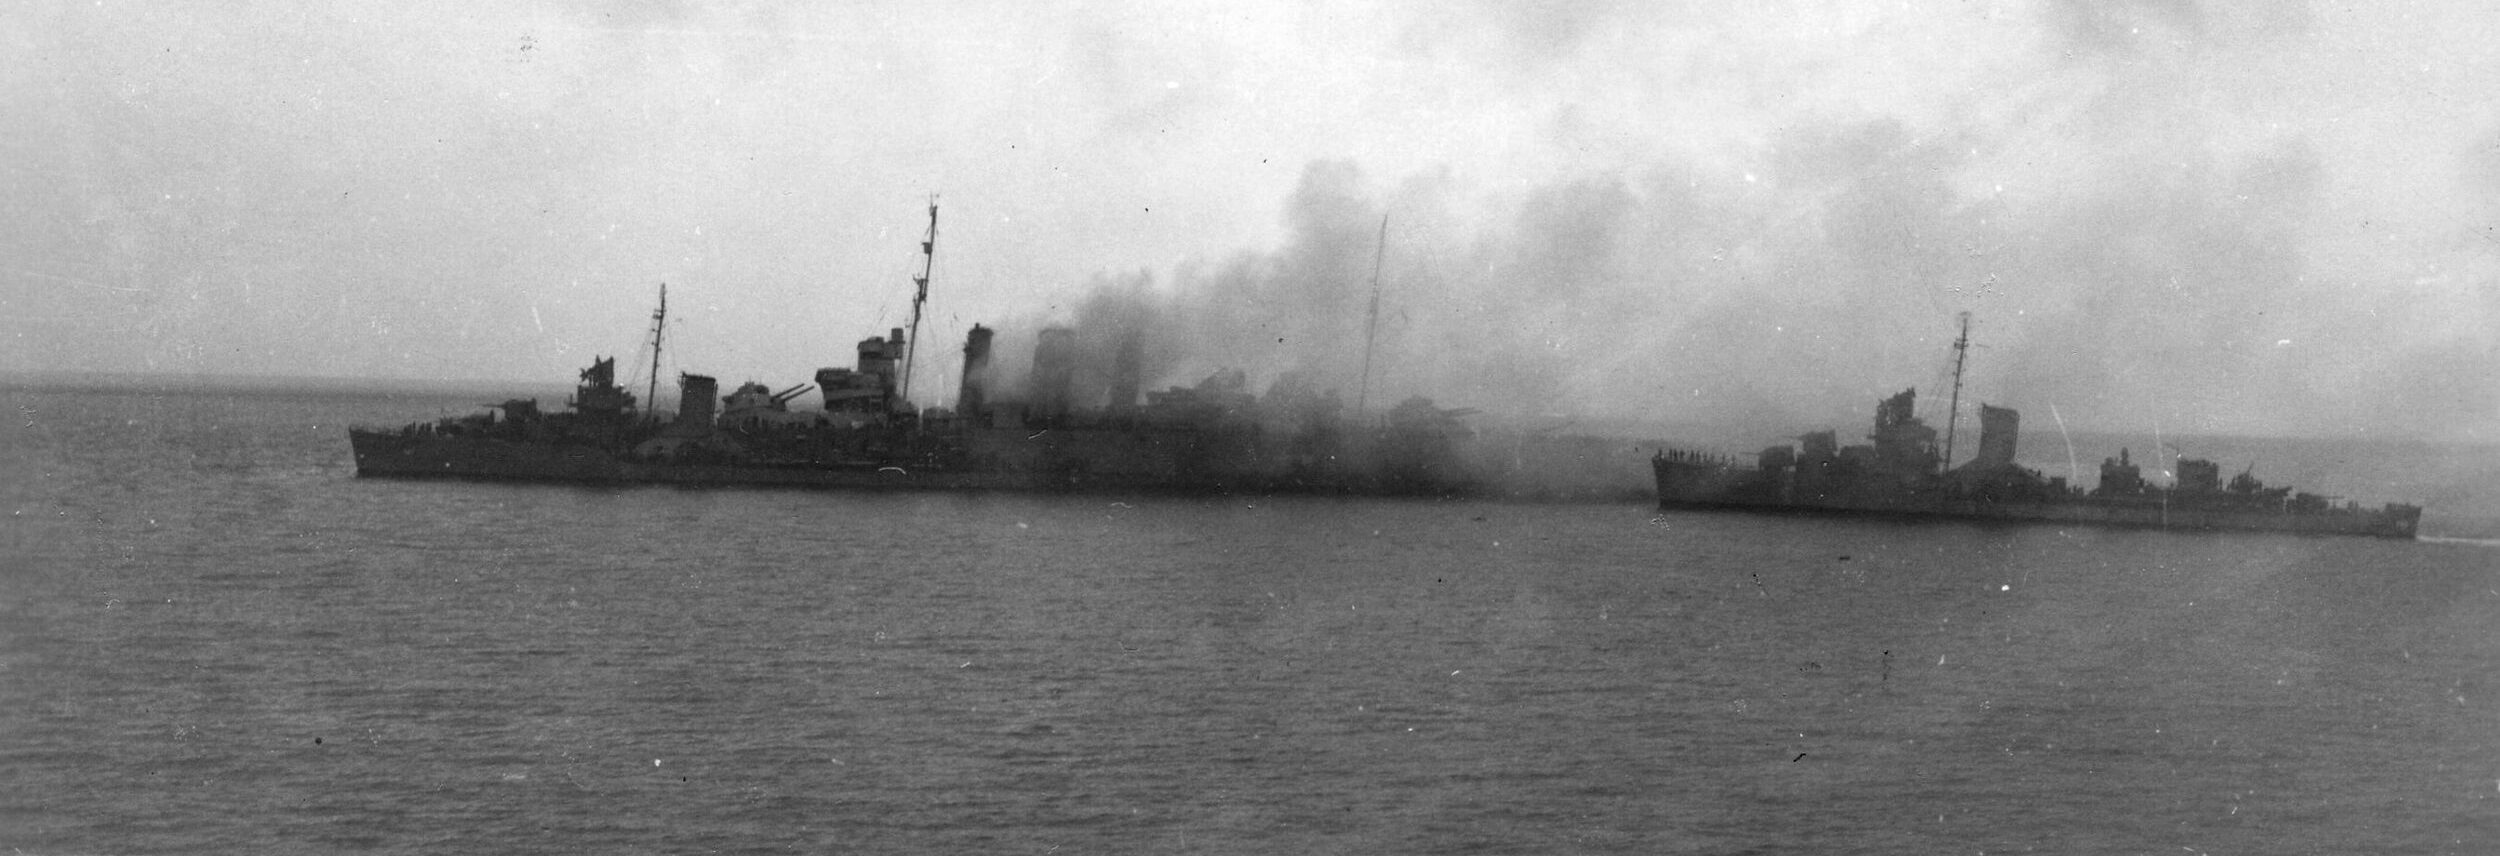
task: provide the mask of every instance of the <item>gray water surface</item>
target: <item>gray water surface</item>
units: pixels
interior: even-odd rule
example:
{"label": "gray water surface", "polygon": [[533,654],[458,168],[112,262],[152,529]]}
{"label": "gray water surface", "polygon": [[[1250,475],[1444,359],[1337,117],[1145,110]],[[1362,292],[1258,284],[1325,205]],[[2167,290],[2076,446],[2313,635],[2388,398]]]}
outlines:
{"label": "gray water surface", "polygon": [[15,392],[37,418],[10,438],[20,475],[0,581],[0,845],[29,853],[857,852],[1432,853],[2496,852],[2500,844],[2500,555],[2487,545],[1660,514],[1644,507],[1307,499],[1188,499],[589,488],[354,479],[343,424],[424,416],[403,398]]}

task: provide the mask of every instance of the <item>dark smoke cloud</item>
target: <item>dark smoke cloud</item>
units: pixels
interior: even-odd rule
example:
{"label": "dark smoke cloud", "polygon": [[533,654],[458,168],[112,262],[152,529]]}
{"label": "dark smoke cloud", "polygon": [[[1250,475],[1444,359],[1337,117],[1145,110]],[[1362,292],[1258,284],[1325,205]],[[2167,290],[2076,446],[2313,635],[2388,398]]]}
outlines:
{"label": "dark smoke cloud", "polygon": [[1369,299],[1368,285],[1377,248],[1379,203],[1363,197],[1359,171],[1349,162],[1311,164],[1286,208],[1287,244],[1274,253],[1243,253],[1221,261],[1193,263],[1174,273],[1172,288],[1158,288],[1151,272],[1099,275],[1064,309],[1002,324],[997,374],[1005,389],[1015,390],[1030,367],[1030,350],[1041,329],[1059,326],[1077,332],[1075,394],[1080,401],[1098,402],[1109,389],[1122,348],[1135,347],[1143,386],[1191,385],[1220,370],[1246,370],[1261,387],[1283,375],[1299,375],[1315,385],[1357,394]]}
{"label": "dark smoke cloud", "polygon": [[[1830,371],[1786,371],[1872,344],[1852,327],[1936,316],[1938,294],[1924,279],[1951,265],[1954,223],[1928,215],[1944,192],[1904,149],[1897,127],[1805,131],[1787,157],[1797,165],[1792,184],[1771,192],[1704,183],[1696,166],[1676,163],[1639,177],[1591,176],[1532,190],[1488,224],[1460,212],[1447,175],[1418,176],[1384,195],[1348,163],[1313,163],[1286,209],[1288,242],[1277,250],[1182,268],[1163,289],[1144,275],[1099,278],[1066,316],[1010,324],[1009,339],[1031,340],[1021,329],[1056,324],[1077,330],[1088,354],[1109,354],[1124,336],[1143,338],[1148,384],[1192,383],[1219,368],[1243,368],[1260,384],[1291,373],[1352,400],[1361,397],[1372,277],[1384,208],[1390,221],[1370,397],[1377,406],[1418,394],[1516,419],[1651,418],[1692,421],[1785,410],[1775,403],[1833,391]],[[1791,195],[1827,200],[1827,212],[1798,211]],[[1817,225],[1818,241],[1778,230]],[[1887,293],[1907,300],[1908,309],[1887,308]],[[1804,385],[1807,396],[1777,394]]]}
{"label": "dark smoke cloud", "polygon": [[[2490,330],[2459,324],[2431,330],[2387,302],[2420,287],[2411,271],[2355,268],[2315,241],[2335,179],[2315,143],[2295,131],[2264,138],[2208,121],[2173,85],[2189,55],[2246,48],[2306,32],[2310,17],[2296,6],[2146,2],[2050,2],[2031,11],[2047,27],[2049,59],[2104,56],[1958,125],[1918,128],[1902,118],[1797,115],[1778,122],[1741,168],[1697,156],[1654,156],[1639,166],[1585,173],[1484,200],[1441,172],[1378,188],[1344,163],[1315,164],[1285,208],[1289,237],[1279,248],[1186,267],[1129,297],[1151,301],[1170,330],[1155,383],[1184,383],[1226,364],[1261,378],[1297,371],[1347,390],[1359,382],[1361,324],[1378,213],[1392,217],[1373,402],[1413,393],[1528,421],[1613,418],[1776,431],[1798,421],[1852,424],[1876,395],[1914,384],[1937,396],[1947,379],[1954,314],[1977,315],[1969,397],[2041,412],[2053,405],[2078,424],[2132,432],[2157,428],[2303,434],[2484,432],[2500,415],[2484,378],[2497,368]],[[1526,66],[1574,51],[1619,8],[1601,2],[1494,18]],[[1557,128],[1581,128],[1580,110],[1563,107]],[[2500,174],[2478,153],[2475,175]]]}
{"label": "dark smoke cloud", "polygon": [[1061,318],[1099,356],[1125,335],[1145,342],[1147,386],[1193,383],[1220,367],[1244,368],[1257,386],[1291,373],[1355,399],[1380,214],[1389,212],[1390,237],[1370,400],[1375,408],[1417,393],[1521,424],[1626,421],[1752,433],[1861,422],[1867,401],[1912,385],[1941,400],[1956,312],[1976,313],[1967,398],[2044,412],[2053,405],[2080,427],[2307,434],[2438,433],[2443,426],[2491,424],[2496,404],[2481,379],[2499,367],[2488,336],[2426,337],[2370,306],[2375,288],[2320,272],[2304,242],[2326,178],[2316,149],[2297,137],[2251,152],[2160,144],[2096,154],[2068,187],[2016,199],[1969,185],[1982,163],[1968,137],[1919,137],[1894,119],[1800,123],[1765,145],[1762,173],[1742,177],[1689,161],[1661,160],[1638,172],[1579,176],[1523,192],[1484,214],[1439,173],[1380,188],[1346,162],[1313,163],[1284,209],[1288,236],[1282,247],[1184,267],[1160,284],[1144,273],[1102,278]]}

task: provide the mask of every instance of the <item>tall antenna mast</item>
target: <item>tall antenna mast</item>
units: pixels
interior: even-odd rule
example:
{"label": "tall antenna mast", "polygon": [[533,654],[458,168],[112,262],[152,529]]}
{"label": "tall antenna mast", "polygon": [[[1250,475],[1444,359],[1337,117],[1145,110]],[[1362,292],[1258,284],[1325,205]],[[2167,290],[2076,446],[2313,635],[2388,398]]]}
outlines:
{"label": "tall antenna mast", "polygon": [[656,388],[660,372],[664,325],[666,312],[666,287],[664,281],[660,286],[658,307],[653,314],[652,343],[652,361],[650,375],[645,400],[645,413],[655,418],[657,409]]}
{"label": "tall antenna mast", "polygon": [[1356,411],[1357,418],[1361,418],[1366,411],[1368,396],[1368,387],[1371,373],[1380,303],[1380,274],[1385,255],[1385,241],[1388,216],[1384,212],[1379,230],[1367,321],[1366,343]]}
{"label": "tall antenna mast", "polygon": [[937,196],[930,196],[928,228],[922,246],[924,257],[923,269],[914,279],[916,286],[909,337],[906,341],[906,351],[902,372],[900,397],[908,404],[911,379],[916,363],[915,355],[922,315],[922,308],[928,295],[928,287],[933,267],[935,241],[937,236],[938,214]]}
{"label": "tall antenna mast", "polygon": [[1959,312],[1960,332],[1952,346],[1955,352],[1954,381],[1949,405],[1948,428],[1943,462],[1945,470],[1950,471],[1954,444],[1955,432],[1958,422],[1958,402],[1968,344],[1968,331],[1970,312]]}

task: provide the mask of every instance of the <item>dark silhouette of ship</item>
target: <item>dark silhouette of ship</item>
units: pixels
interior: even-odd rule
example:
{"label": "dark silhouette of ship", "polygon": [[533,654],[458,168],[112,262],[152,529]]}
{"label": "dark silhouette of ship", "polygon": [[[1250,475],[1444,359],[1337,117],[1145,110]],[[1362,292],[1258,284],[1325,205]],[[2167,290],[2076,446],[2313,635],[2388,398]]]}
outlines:
{"label": "dark silhouette of ship", "polygon": [[[1465,495],[1481,487],[1457,452],[1470,435],[1459,411],[1442,409],[1421,398],[1409,399],[1375,421],[1346,418],[1337,400],[1286,380],[1253,397],[1238,371],[1219,372],[1200,384],[1147,394],[1145,402],[1081,409],[1040,402],[985,403],[983,384],[969,373],[957,409],[916,412],[901,403],[890,356],[901,344],[900,330],[862,342],[859,368],[819,371],[824,408],[800,411],[789,406],[809,385],[778,391],[750,382],[721,397],[711,376],[680,375],[681,409],[669,416],[639,413],[634,395],[615,384],[613,359],[600,359],[585,371],[567,410],[546,412],[532,399],[512,399],[478,414],[386,429],[354,428],[349,431],[359,475],[623,483],[958,489],[1136,489],[1193,492],[1287,492],[1428,495]],[[991,330],[975,326],[966,349],[973,368],[981,366]]]}
{"label": "dark silhouette of ship", "polygon": [[[2240,530],[2414,538],[2422,508],[2396,502],[2374,509],[2284,487],[2269,487],[2245,470],[2225,482],[2217,462],[2183,457],[2175,462],[2175,482],[2165,487],[2147,480],[2126,449],[2102,463],[2098,485],[2089,490],[2014,464],[2020,414],[2014,409],[1981,405],[1979,451],[1969,463],[1951,466],[1953,423],[1949,418],[1944,446],[1939,450],[1937,431],[1915,415],[1915,389],[1878,401],[1872,433],[1867,444],[1841,446],[1833,430],[1802,434],[1798,444],[1766,447],[1750,463],[1723,456],[1667,448],[1651,460],[1661,507],[1877,515],[1905,518],[1954,518],[2206,530]],[[1961,354],[1968,346],[1967,321],[1956,343],[1955,397],[1958,401]]]}
{"label": "dark silhouette of ship", "polygon": [[[859,342],[854,367],[818,369],[813,382],[779,390],[751,381],[722,396],[714,377],[680,374],[680,407],[673,415],[653,413],[616,381],[615,360],[602,357],[580,373],[579,386],[563,411],[542,410],[535,399],[512,399],[473,415],[390,428],[350,429],[358,475],[586,482],[877,488],[1050,490],[1127,489],[1209,492],[1452,495],[1479,492],[1484,484],[1459,451],[1473,436],[1461,419],[1471,411],[1438,408],[1425,398],[1410,398],[1379,416],[1348,415],[1338,397],[1289,374],[1253,396],[1241,371],[1219,371],[1196,385],[1140,394],[1138,348],[1131,342],[1117,347],[1108,387],[1093,401],[1079,401],[1074,332],[1055,328],[1040,332],[1029,377],[1015,396],[993,395],[992,329],[975,324],[966,336],[962,379],[955,407],[918,409],[909,401],[909,368],[936,239],[936,206],[932,204],[911,336],[901,328]],[[667,300],[664,286],[652,333],[653,380],[644,397],[655,395]],[[822,392],[820,409],[792,408],[812,387]]]}

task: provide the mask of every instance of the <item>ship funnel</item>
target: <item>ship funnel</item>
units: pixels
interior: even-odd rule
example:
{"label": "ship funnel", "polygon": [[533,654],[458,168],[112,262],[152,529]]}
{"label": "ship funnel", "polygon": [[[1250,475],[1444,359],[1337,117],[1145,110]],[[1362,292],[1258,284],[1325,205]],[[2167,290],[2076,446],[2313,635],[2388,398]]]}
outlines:
{"label": "ship funnel", "polygon": [[963,352],[964,360],[956,412],[977,420],[987,407],[987,392],[992,342],[994,331],[976,323],[968,333]]}
{"label": "ship funnel", "polygon": [[717,404],[717,383],[713,377],[691,374],[681,374],[680,385],[681,397],[675,425],[682,428],[709,429],[715,416]]}

